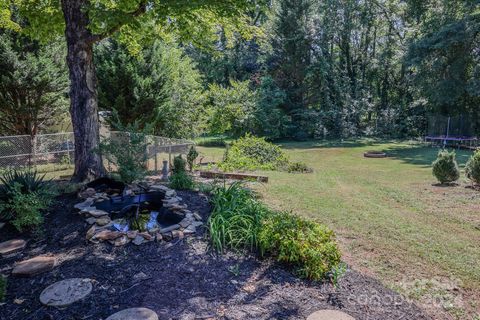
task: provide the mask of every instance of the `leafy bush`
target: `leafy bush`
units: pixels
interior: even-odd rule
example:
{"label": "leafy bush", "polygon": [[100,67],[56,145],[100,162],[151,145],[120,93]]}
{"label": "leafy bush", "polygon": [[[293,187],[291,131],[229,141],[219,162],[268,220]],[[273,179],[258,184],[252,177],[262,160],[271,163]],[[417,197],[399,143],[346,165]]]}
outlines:
{"label": "leafy bush", "polygon": [[332,274],[337,275],[336,282],[340,275],[337,271],[340,260],[340,253],[336,244],[334,233],[323,225],[286,213],[274,212],[255,199],[251,191],[244,188],[239,181],[229,186],[217,186],[212,193],[211,199],[213,210],[208,222],[209,233],[212,246],[218,251],[223,252],[226,248],[241,249],[248,249],[258,252],[262,255],[273,255],[280,261],[294,266],[299,276],[315,280],[324,278]]}
{"label": "leafy bush", "polygon": [[193,170],[194,163],[197,158],[199,154],[196,149],[195,146],[191,146],[191,147],[187,155],[187,161],[190,172],[191,171]]}
{"label": "leafy bush", "polygon": [[480,184],[480,150],[476,150],[474,153],[467,162],[466,164],[465,171],[467,178],[468,178],[473,182],[477,184]]}
{"label": "leafy bush", "polygon": [[115,165],[120,180],[126,183],[130,183],[136,180],[140,180],[146,176],[147,172],[146,162],[148,158],[146,151],[149,144],[147,137],[151,129],[150,125],[141,128],[139,121],[124,126],[119,120],[115,112],[114,114],[115,121],[113,125],[115,129],[121,132],[104,139],[100,144],[99,150],[106,159]]}
{"label": "leafy bush", "polygon": [[39,192],[46,190],[46,188],[50,189],[51,187],[50,181],[44,181],[45,175],[39,175],[37,171],[27,170],[19,170],[13,169],[5,172],[0,179],[0,183],[4,184],[0,188],[0,199],[5,200],[11,192],[13,192],[17,185],[20,187],[20,192],[24,193]]}
{"label": "leafy bush", "polygon": [[308,167],[305,163],[301,162],[289,162],[286,167],[285,170],[290,173],[310,173],[314,170],[312,168]]}
{"label": "leafy bush", "polygon": [[40,176],[34,171],[21,171],[13,170],[6,173],[0,180],[3,184],[1,189],[0,206],[0,215],[1,219],[12,223],[20,232],[26,229],[39,226],[43,221],[43,217],[41,211],[47,208],[53,200],[55,192],[50,181],[44,181],[44,176]]}
{"label": "leafy bush", "polygon": [[240,182],[236,182],[228,186],[218,186],[213,190],[211,200],[213,209],[208,221],[208,228],[212,245],[217,251],[222,252],[227,248],[238,249],[247,249],[256,250],[258,246],[258,235],[263,219],[268,212],[267,208],[256,201],[250,191],[244,188]]}
{"label": "leafy bush", "polygon": [[4,301],[4,299],[6,295],[7,283],[7,279],[1,275],[0,276],[0,302]]}
{"label": "leafy bush", "polygon": [[248,134],[243,137],[233,142],[231,146],[226,151],[224,157],[224,161],[220,164],[220,168],[227,171],[236,169],[245,170],[253,170],[257,169],[268,170],[274,170],[287,165],[289,160],[280,147],[268,142],[263,138],[255,137]]}
{"label": "leafy bush", "polygon": [[185,159],[183,159],[182,155],[179,155],[174,157],[172,172],[175,174],[178,173],[186,172],[186,163]]}
{"label": "leafy bush", "polygon": [[455,181],[459,179],[460,173],[457,163],[455,159],[455,152],[449,152],[446,150],[441,150],[438,154],[437,159],[432,163],[433,169],[433,174],[438,180],[442,184],[446,183],[450,183]]}
{"label": "leafy bush", "polygon": [[177,172],[172,174],[169,179],[170,180],[170,184],[169,186],[174,189],[181,190],[190,190],[194,188],[195,186],[195,182],[194,182],[192,177],[185,171],[180,171],[182,172]]}
{"label": "leafy bush", "polygon": [[276,256],[278,261],[286,263],[294,266],[299,276],[310,279],[317,280],[324,278],[332,270],[337,267],[340,262],[341,255],[335,241],[334,233],[326,227],[322,225],[296,216],[288,213],[283,212],[281,213],[276,213],[265,220],[258,237],[259,237],[260,251],[262,255],[269,254]]}

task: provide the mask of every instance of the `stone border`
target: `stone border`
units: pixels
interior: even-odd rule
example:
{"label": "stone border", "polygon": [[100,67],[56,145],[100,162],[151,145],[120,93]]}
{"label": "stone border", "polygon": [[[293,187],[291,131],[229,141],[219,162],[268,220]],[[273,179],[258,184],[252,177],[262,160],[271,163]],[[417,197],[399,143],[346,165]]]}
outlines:
{"label": "stone border", "polygon": [[[104,193],[96,193],[94,189],[89,188],[79,193],[80,197],[87,197],[84,201],[75,205],[74,208],[80,211],[85,217],[88,224],[92,225],[88,230],[86,234],[86,239],[94,243],[106,241],[115,246],[121,246],[131,242],[136,245],[140,245],[147,242],[154,241],[170,241],[175,238],[183,238],[185,235],[196,234],[196,228],[203,225],[202,218],[197,212],[191,212],[186,204],[182,203],[182,198],[177,195],[176,191],[161,184],[153,184],[148,187],[148,191],[160,192],[164,194],[163,205],[166,208],[183,217],[183,219],[178,223],[162,229],[157,228],[142,232],[134,230],[124,232],[112,230],[113,222],[110,218],[108,212],[99,210],[95,207],[95,203],[105,201],[111,199]],[[126,194],[131,195],[134,193],[134,188],[127,189]]]}

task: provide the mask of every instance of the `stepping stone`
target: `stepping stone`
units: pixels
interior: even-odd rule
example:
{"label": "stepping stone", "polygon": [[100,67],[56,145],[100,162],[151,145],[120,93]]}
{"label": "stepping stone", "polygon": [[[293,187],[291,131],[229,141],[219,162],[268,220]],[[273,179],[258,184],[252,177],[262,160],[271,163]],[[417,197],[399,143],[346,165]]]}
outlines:
{"label": "stepping stone", "polygon": [[307,317],[307,320],[354,320],[356,319],[347,314],[339,311],[333,310],[321,310],[313,313]]}
{"label": "stepping stone", "polygon": [[40,296],[40,300],[42,304],[49,306],[58,307],[64,307],[69,305],[84,298],[91,293],[93,287],[91,279],[74,278],[68,279],[57,282],[49,286],[43,290]]}
{"label": "stepping stone", "polygon": [[114,314],[108,317],[106,320],[158,320],[158,315],[153,311],[149,309],[145,308],[132,308],[128,309],[125,309]]}
{"label": "stepping stone", "polygon": [[0,243],[0,254],[5,255],[16,251],[25,248],[27,242],[21,239],[14,239],[12,240],[11,240]]}
{"label": "stepping stone", "polygon": [[20,276],[31,276],[35,275],[52,270],[56,265],[56,257],[37,256],[37,257],[22,261],[16,264],[12,272],[13,275]]}

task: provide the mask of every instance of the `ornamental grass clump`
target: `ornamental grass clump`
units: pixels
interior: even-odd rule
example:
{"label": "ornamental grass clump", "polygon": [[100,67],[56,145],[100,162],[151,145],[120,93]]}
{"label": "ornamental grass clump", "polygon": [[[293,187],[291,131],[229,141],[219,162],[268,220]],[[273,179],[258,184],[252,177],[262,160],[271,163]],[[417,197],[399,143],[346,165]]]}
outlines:
{"label": "ornamental grass clump", "polygon": [[433,169],[432,167],[433,174],[441,184],[451,183],[457,181],[460,176],[460,172],[457,163],[455,159],[455,152],[449,152],[446,150],[441,150],[438,154],[437,159],[432,163]]}
{"label": "ornamental grass clump", "polygon": [[480,184],[480,150],[476,150],[474,153],[467,162],[465,167],[465,171],[467,178],[471,180],[472,182],[476,184]]}
{"label": "ornamental grass clump", "polygon": [[324,279],[337,267],[340,261],[340,253],[335,241],[334,233],[323,225],[283,212],[276,212],[267,208],[264,204],[257,200],[252,192],[244,187],[239,181],[229,186],[217,186],[212,193],[211,201],[213,209],[208,222],[208,227],[210,239],[213,248],[222,253],[227,249],[248,249],[261,255],[274,257],[279,261],[294,267],[296,273],[301,277],[316,280]]}

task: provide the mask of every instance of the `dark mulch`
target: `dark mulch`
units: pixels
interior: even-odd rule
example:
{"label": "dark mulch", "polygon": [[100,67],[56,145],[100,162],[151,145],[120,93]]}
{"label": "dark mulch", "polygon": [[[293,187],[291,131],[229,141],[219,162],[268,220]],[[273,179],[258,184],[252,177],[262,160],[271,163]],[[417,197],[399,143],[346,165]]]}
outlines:
{"label": "dark mulch", "polygon": [[[359,320],[428,319],[416,306],[410,304],[375,280],[351,270],[341,279],[339,288],[335,289],[329,284],[314,283],[297,279],[286,269],[271,261],[261,261],[252,256],[239,255],[231,253],[219,257],[209,250],[203,234],[164,244],[152,242],[138,247],[131,244],[124,247],[116,248],[108,244],[92,244],[85,241],[87,226],[79,215],[74,213],[73,206],[78,201],[74,195],[59,197],[58,203],[46,219],[46,226],[43,240],[37,241],[30,239],[27,247],[23,252],[10,257],[0,258],[0,273],[9,275],[13,264],[17,261],[37,255],[50,253],[59,255],[61,264],[51,272],[28,278],[14,278],[10,276],[6,301],[0,308],[0,319],[30,319],[34,320],[53,319],[104,319],[115,312],[128,307],[146,307],[155,310],[161,319],[302,319],[318,309],[340,309]],[[94,290],[86,299],[63,309],[41,306],[38,296],[45,287],[57,281],[72,277],[84,277],[94,279]],[[195,193],[179,192],[189,207],[200,212],[205,218],[209,212],[209,206],[205,199]],[[0,241],[11,239],[15,233],[6,227],[0,231]]]}

